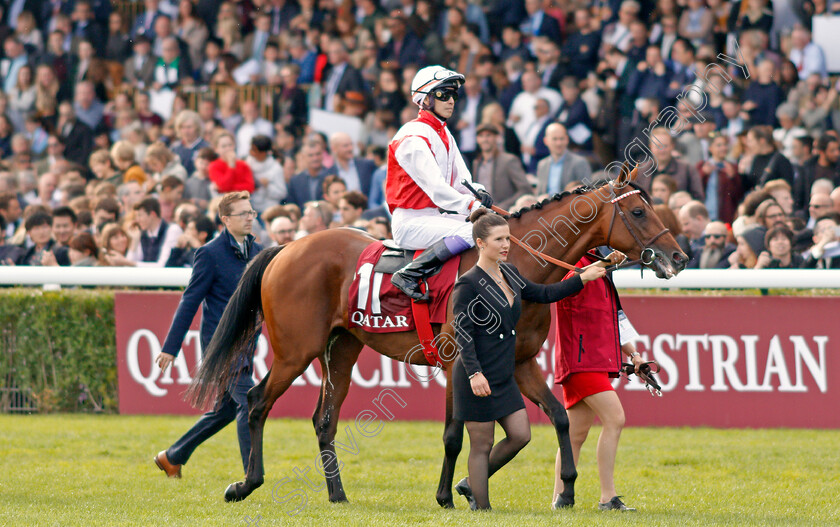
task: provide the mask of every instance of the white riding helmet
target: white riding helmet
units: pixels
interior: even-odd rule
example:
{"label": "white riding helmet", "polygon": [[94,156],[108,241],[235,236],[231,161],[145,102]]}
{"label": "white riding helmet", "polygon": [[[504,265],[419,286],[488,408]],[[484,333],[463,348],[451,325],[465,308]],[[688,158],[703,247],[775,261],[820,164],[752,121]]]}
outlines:
{"label": "white riding helmet", "polygon": [[465,81],[464,75],[445,68],[439,65],[425,67],[419,70],[415,76],[411,85],[412,101],[417,105],[422,107],[423,102],[427,95],[436,88],[446,86],[450,86],[457,90]]}

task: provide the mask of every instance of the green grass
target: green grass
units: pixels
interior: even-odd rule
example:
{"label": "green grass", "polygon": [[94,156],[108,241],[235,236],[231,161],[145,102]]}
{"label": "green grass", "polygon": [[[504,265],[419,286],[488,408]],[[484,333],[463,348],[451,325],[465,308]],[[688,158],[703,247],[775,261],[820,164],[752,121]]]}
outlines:
{"label": "green grass", "polygon": [[[359,453],[341,455],[343,480],[350,504],[329,504],[325,490],[310,493],[308,505],[296,516],[287,515],[292,505],[273,502],[271,489],[281,478],[292,477],[295,465],[314,474],[317,446],[310,422],[301,420],[271,420],[266,428],[266,484],[243,503],[224,504],[223,489],[242,475],[233,425],[197,449],[181,480],[168,480],[152,463],[152,457],[190,427],[195,418],[61,415],[17,416],[1,415],[0,426],[0,525],[88,525],[250,525],[246,519],[260,516],[259,525],[627,525],[840,525],[840,512],[835,501],[840,495],[840,431],[675,429],[627,428],[622,437],[616,471],[617,488],[639,512],[622,514],[597,512],[598,488],[594,454],[598,428],[593,430],[583,452],[577,487],[577,504],[572,510],[552,511],[548,507],[552,492],[555,439],[550,427],[534,426],[530,446],[491,480],[492,513],[471,513],[457,494],[455,510],[441,510],[434,501],[442,454],[441,427],[436,423],[386,423],[380,435],[369,439],[356,435]],[[456,480],[466,475],[466,444],[456,471]],[[342,422],[337,440],[343,440],[346,422]]]}

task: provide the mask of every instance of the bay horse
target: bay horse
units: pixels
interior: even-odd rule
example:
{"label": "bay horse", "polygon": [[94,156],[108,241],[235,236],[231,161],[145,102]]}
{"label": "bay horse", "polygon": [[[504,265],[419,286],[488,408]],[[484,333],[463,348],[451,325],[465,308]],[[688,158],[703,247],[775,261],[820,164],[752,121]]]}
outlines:
{"label": "bay horse", "polygon": [[[264,483],[263,448],[264,425],[272,405],[316,358],[321,363],[322,385],[313,421],[324,467],[334,463],[335,470],[324,470],[330,502],[348,501],[340,477],[334,444],[340,409],[350,386],[351,372],[364,345],[392,359],[413,364],[427,364],[423,353],[411,353],[420,345],[417,332],[369,333],[360,328],[349,329],[348,293],[361,252],[376,240],[359,230],[335,229],[309,235],[286,245],[263,250],[249,265],[226,309],[186,396],[195,406],[206,406],[228,387],[234,374],[233,365],[251,349],[249,345],[265,322],[275,358],[266,377],[248,392],[249,422],[252,446],[245,480],[231,484],[225,491],[225,501],[240,501]],[[618,181],[559,194],[509,218],[510,232],[533,247],[538,239],[538,251],[573,264],[592,248],[606,244],[651,267],[660,278],[669,278],[685,268],[687,257],[652,209],[644,194],[634,183],[636,169],[629,174],[624,169]],[[550,390],[535,360],[550,330],[550,306],[523,301],[517,332],[515,378],[522,393],[545,411],[555,428],[562,459],[564,490],[561,504],[573,506],[575,473],[566,411]],[[440,358],[447,378],[444,442],[445,455],[436,500],[442,507],[453,507],[452,490],[455,463],[463,443],[463,422],[453,420],[451,366],[455,356]],[[530,281],[545,284],[560,281],[567,271],[530,254],[520,246],[511,245],[508,260]],[[450,299],[446,324],[433,324],[434,334],[448,338],[454,347],[452,303]],[[477,262],[477,249],[462,253],[459,276]]]}

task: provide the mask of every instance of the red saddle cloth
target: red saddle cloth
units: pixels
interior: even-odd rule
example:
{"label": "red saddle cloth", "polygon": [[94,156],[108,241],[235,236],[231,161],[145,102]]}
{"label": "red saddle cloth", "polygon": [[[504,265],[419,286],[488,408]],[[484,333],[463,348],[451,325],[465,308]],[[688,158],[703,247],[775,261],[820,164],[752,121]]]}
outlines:
{"label": "red saddle cloth", "polygon": [[[349,291],[349,304],[350,328],[359,327],[371,333],[383,333],[415,330],[416,326],[412,312],[412,300],[391,284],[391,274],[374,272],[374,268],[383,252],[388,249],[380,242],[374,242],[367,246],[361,254],[357,263],[356,273]],[[456,256],[446,262],[440,272],[428,278],[427,282],[431,291],[428,305],[431,323],[445,323],[447,302],[454,286],[460,260],[460,256]]]}

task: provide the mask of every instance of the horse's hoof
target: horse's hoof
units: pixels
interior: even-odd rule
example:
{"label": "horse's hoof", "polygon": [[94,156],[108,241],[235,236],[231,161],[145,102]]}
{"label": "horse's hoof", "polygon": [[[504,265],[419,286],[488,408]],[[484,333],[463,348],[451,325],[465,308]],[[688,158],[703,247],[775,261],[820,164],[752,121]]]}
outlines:
{"label": "horse's hoof", "polygon": [[236,487],[238,484],[234,483],[228,486],[224,494],[225,502],[234,502],[241,501],[245,498],[238,495]]}
{"label": "horse's hoof", "polygon": [[436,500],[441,507],[447,509],[451,509],[455,508],[452,496],[447,497],[449,498],[437,498]]}
{"label": "horse's hoof", "polygon": [[556,509],[571,508],[574,506],[574,497],[567,497],[560,494],[552,505],[552,509]]}

